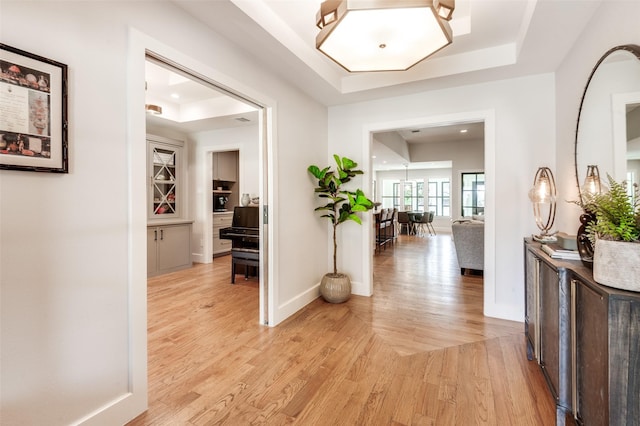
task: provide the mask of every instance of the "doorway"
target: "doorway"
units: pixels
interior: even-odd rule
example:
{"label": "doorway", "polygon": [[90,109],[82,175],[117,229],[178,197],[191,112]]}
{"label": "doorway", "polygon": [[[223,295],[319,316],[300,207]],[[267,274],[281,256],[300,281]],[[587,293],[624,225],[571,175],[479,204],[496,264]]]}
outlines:
{"label": "doorway", "polygon": [[[474,123],[482,126],[484,145],[481,150],[484,158],[483,167],[485,174],[485,232],[484,251],[485,255],[484,266],[484,302],[485,310],[495,304],[495,216],[494,195],[495,185],[494,181],[495,171],[495,120],[493,111],[478,111],[456,114],[419,118],[399,121],[374,124],[365,127],[364,135],[366,139],[364,145],[369,151],[365,154],[368,158],[372,158],[374,151],[374,135],[380,133],[406,131],[411,132],[417,129],[464,125]],[[477,166],[463,165],[458,166],[456,172],[452,167],[451,180],[451,219],[457,219],[461,211],[459,184],[462,171],[478,170]],[[364,267],[371,272],[369,294],[373,294],[373,248],[372,255],[364,259],[370,263]],[[406,158],[398,157],[398,180],[404,179]],[[369,188],[374,188],[374,179],[376,188],[379,192],[382,184],[372,173],[370,177]],[[371,227],[369,238],[367,245],[372,248],[375,236],[373,227]],[[369,165],[370,170],[375,170],[373,158]],[[447,160],[441,156],[433,160]]]}
{"label": "doorway", "polygon": [[[217,152],[234,151],[238,153],[238,185],[235,192],[255,192],[260,201],[258,208],[267,211],[268,156],[264,154],[268,150],[267,129],[271,126],[268,122],[267,107],[243,94],[216,81],[157,54],[146,51],[145,60],[148,80],[153,73],[170,73],[162,77],[169,83],[159,89],[157,82],[146,81],[146,110],[152,105],[152,111],[166,111],[166,117],[147,115],[148,131],[161,132],[166,136],[182,135],[190,145],[188,175],[189,188],[187,213],[193,221],[192,257],[195,262],[208,263],[213,260],[213,220],[212,156]],[[268,266],[269,254],[267,250],[268,222],[264,219],[260,224],[260,270],[259,288],[260,324],[269,324],[269,292]],[[179,93],[178,87],[184,88],[183,93]],[[250,158],[252,165],[246,165]],[[183,96],[190,98],[177,100]],[[170,98],[177,98],[172,103]]]}

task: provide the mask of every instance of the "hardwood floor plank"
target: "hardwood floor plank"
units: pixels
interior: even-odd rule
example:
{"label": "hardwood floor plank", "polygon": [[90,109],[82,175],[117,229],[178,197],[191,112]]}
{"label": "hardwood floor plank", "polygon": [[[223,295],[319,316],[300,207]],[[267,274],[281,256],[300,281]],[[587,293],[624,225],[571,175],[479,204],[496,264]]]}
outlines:
{"label": "hardwood floor plank", "polygon": [[450,235],[430,237],[403,237],[374,257],[374,297],[353,296],[348,302],[336,306],[317,299],[274,329],[259,325],[258,282],[239,279],[235,285],[229,284],[229,257],[215,258],[214,263],[148,279],[149,409],[129,425],[241,425],[248,424],[291,425],[549,425],[555,422],[555,407],[538,366],[526,360],[522,323],[483,317],[483,277],[460,275]]}

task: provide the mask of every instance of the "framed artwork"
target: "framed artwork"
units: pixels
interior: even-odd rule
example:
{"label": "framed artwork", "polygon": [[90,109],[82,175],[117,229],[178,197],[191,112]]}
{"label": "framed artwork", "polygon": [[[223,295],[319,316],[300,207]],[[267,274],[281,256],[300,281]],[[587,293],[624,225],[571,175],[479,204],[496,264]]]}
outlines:
{"label": "framed artwork", "polygon": [[61,173],[68,173],[67,106],[67,65],[29,53],[0,43],[0,169],[6,169]]}

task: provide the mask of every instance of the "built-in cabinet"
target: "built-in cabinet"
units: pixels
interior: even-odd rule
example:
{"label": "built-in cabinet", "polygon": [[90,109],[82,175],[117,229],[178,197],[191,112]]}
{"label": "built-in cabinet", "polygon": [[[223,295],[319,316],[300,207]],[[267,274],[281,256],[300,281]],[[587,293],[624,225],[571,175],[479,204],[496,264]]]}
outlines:
{"label": "built-in cabinet", "polygon": [[232,246],[232,241],[227,239],[220,239],[220,229],[232,226],[233,212],[226,213],[213,213],[212,239],[213,243],[213,257],[230,253]]}
{"label": "built-in cabinet", "polygon": [[147,140],[148,150],[148,163],[147,167],[148,177],[148,219],[169,218],[176,218],[181,217],[184,200],[183,178],[184,174],[183,157],[184,142],[153,136],[148,136]]}
{"label": "built-in cabinet", "polygon": [[190,222],[151,226],[148,226],[147,245],[147,269],[149,277],[175,271],[192,266],[190,249],[191,245],[191,229],[192,225]]}
{"label": "built-in cabinet", "polygon": [[192,222],[186,218],[186,199],[184,142],[153,135],[147,135],[147,231],[147,273],[149,277],[177,270],[191,266],[191,246]]}
{"label": "built-in cabinet", "polygon": [[526,240],[525,245],[525,332],[527,339],[527,353],[530,360],[536,360],[541,367],[557,406],[557,424],[564,424],[567,415],[584,425],[640,425],[640,407],[638,396],[640,389],[640,293],[622,291],[600,285],[594,281],[590,270],[577,261],[560,261],[552,259],[540,250],[540,245]]}
{"label": "built-in cabinet", "polygon": [[221,206],[216,200],[221,197],[227,200],[224,209],[232,211],[234,206],[239,205],[239,194],[238,171],[239,151],[225,151],[221,152],[214,152],[212,155],[212,169],[213,185],[212,189],[213,203],[213,211],[219,212]]}
{"label": "built-in cabinet", "polygon": [[222,152],[217,152],[213,153],[212,169],[213,175],[213,180],[232,182],[236,182],[238,178],[238,151],[226,151]]}

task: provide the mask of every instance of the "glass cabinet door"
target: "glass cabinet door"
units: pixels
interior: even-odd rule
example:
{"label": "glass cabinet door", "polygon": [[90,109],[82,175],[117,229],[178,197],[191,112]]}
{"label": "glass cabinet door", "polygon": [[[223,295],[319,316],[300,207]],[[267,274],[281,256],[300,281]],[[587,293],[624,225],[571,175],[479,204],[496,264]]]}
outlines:
{"label": "glass cabinet door", "polygon": [[179,216],[179,206],[181,196],[179,182],[180,177],[179,162],[180,148],[162,144],[150,143],[149,148],[150,162],[149,166],[150,182],[150,191],[149,214],[151,218]]}

